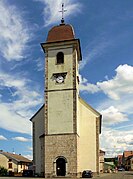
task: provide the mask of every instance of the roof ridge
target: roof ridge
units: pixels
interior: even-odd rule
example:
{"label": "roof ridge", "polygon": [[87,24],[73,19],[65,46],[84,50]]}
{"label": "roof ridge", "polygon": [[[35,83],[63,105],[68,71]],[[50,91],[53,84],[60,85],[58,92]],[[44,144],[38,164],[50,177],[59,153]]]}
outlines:
{"label": "roof ridge", "polygon": [[5,151],[1,152],[0,153],[1,154],[5,155],[5,156],[13,159],[19,162],[20,161],[29,162],[33,162],[31,160],[27,158],[22,155],[18,154],[14,154],[9,152],[3,152]]}

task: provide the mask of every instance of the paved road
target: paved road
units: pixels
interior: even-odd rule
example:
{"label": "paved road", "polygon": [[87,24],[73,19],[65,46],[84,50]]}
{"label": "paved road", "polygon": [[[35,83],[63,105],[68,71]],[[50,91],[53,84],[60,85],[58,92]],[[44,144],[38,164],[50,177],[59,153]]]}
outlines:
{"label": "paved road", "polygon": [[[108,174],[104,173],[106,174],[100,174],[100,176],[94,177],[92,178],[95,179],[133,179],[133,172],[117,172],[119,173],[114,173],[110,174],[106,173]],[[34,178],[26,177],[28,178],[24,177],[26,178],[22,177],[0,177],[0,179],[40,179],[36,177]],[[66,179],[64,178],[52,178],[55,179]],[[73,179],[71,178],[66,178],[69,179]],[[42,179],[44,178],[39,178]]]}
{"label": "paved road", "polygon": [[97,177],[92,177],[95,179],[133,179],[133,172],[117,172],[119,173],[114,173],[110,174],[106,173],[108,174],[101,174],[101,175]]}

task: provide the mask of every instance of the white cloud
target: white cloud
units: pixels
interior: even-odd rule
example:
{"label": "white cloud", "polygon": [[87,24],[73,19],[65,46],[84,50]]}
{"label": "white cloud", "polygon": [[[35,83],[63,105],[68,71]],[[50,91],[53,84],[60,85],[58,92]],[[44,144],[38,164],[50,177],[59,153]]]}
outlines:
{"label": "white cloud", "polygon": [[7,138],[2,135],[0,135],[0,140],[7,140]]}
{"label": "white cloud", "polygon": [[24,157],[30,159],[28,160],[33,160],[33,155],[23,155]]}
{"label": "white cloud", "polygon": [[87,43],[86,47],[85,48],[84,50],[83,48],[83,54],[86,54],[83,57],[83,59],[85,60],[81,61],[79,68],[82,70],[89,62],[93,60],[93,61],[99,58],[105,54],[103,53],[106,53],[110,47],[111,47],[115,44],[113,40],[113,39],[110,38],[109,40],[109,37],[107,41],[107,36],[105,32],[101,31],[103,32],[99,32],[98,36],[95,36],[95,37],[91,42]]}
{"label": "white cloud", "polygon": [[[119,112],[124,114],[124,112],[130,114],[128,113],[133,114],[132,110],[133,106],[133,66],[132,66],[126,64],[122,65],[119,65],[116,69],[116,75],[110,79],[106,76],[106,80],[102,82],[97,82],[96,84],[92,84],[87,81],[88,80],[82,77],[81,78],[80,90],[83,92],[91,93],[102,92],[106,95],[106,100],[105,100],[99,104],[98,108],[101,110],[105,110],[111,107],[112,106],[114,106],[114,108],[118,109]],[[124,118],[126,117],[125,115]]]}
{"label": "white cloud", "polygon": [[[31,81],[24,78],[23,79],[22,76],[20,74],[18,75],[16,73],[16,77],[14,77],[10,74],[5,74],[1,72],[0,73],[0,86],[4,89],[8,89],[10,94],[10,101],[8,102],[3,102],[1,99],[0,108],[1,109],[0,118],[1,128],[12,131],[24,133],[31,134],[31,123],[29,120],[29,118],[33,115],[35,111],[32,109],[37,106],[41,106],[43,102],[43,97],[35,87],[31,85]],[[19,77],[19,75],[20,75],[21,77]]]}
{"label": "white cloud", "polygon": [[0,86],[10,87],[8,88],[12,87],[20,89],[24,87],[26,85],[27,81],[27,79],[18,79],[11,75],[7,74],[3,72],[0,72]]}
{"label": "white cloud", "polygon": [[111,79],[109,80],[108,78],[106,81],[100,82],[95,83],[97,84],[92,84],[87,81],[88,80],[82,77],[81,79],[81,83],[80,85],[81,91],[85,91],[89,93],[94,93],[100,91],[106,94],[107,96],[108,97],[114,100],[120,100],[120,99],[128,96],[132,96],[133,92],[133,66],[130,66],[126,64],[125,64],[117,67],[115,71],[116,71],[116,75]]}
{"label": "white cloud", "polygon": [[1,111],[0,116],[0,121],[1,125],[0,127],[7,130],[17,132],[31,134],[31,123],[28,119],[27,121],[24,117],[22,117],[16,113],[17,112],[13,109],[12,108],[13,104],[9,105],[5,103],[1,103],[3,104],[0,104]]}
{"label": "white cloud", "polygon": [[[133,111],[132,113],[133,103],[133,67],[126,64],[125,65],[121,65],[116,68],[116,75],[111,79],[105,78],[108,80],[101,82],[97,82],[96,86],[100,89],[101,92],[105,93],[107,97],[106,100],[102,101],[98,106],[99,110],[103,116],[103,128],[102,133],[100,138],[101,144],[101,148],[106,151],[106,156],[110,157],[115,156],[117,156],[117,154],[121,154],[126,150],[132,150],[133,140],[132,121],[132,117]],[[107,128],[107,126],[109,127],[113,127],[117,124],[121,124],[121,125],[115,129]],[[122,123],[126,121],[128,121],[128,123],[125,127],[125,122],[122,126],[122,124]]]}
{"label": "white cloud", "polygon": [[40,58],[39,57],[36,61],[37,67],[36,66],[37,71],[43,71],[44,69],[44,59]]}
{"label": "white cloud", "polygon": [[132,96],[133,92],[133,66],[130,66],[126,64],[125,65],[121,65],[117,67],[115,71],[116,71],[116,77],[115,75],[112,79],[105,81],[101,82],[97,82],[97,86],[110,98],[114,100],[119,100],[120,98],[131,94]]}
{"label": "white cloud", "polygon": [[90,63],[90,61],[99,57],[105,52],[108,47],[109,49],[109,47],[111,44],[112,43],[108,41],[108,42],[104,40],[106,39],[99,39],[99,41],[97,37],[95,40],[96,41],[95,44],[90,44],[86,47],[84,55],[85,53],[86,55],[85,54],[84,59],[81,63],[80,65],[80,69],[83,69],[86,65],[86,63],[87,65],[89,61]]}
{"label": "white cloud", "polygon": [[133,135],[132,134],[128,134],[125,136],[122,137],[124,138],[118,137],[117,139],[117,143],[119,144],[121,144],[124,145],[122,144],[126,145],[124,144],[128,145],[132,145],[133,143]]}
{"label": "white cloud", "polygon": [[80,84],[79,83],[80,91],[85,92],[92,93],[92,94],[97,92],[101,90],[96,86],[96,85],[88,83],[87,79],[83,78],[80,74],[79,76]]}
{"label": "white cloud", "polygon": [[30,139],[28,139],[24,137],[15,137],[11,139],[16,140],[22,142],[28,142],[32,140]]}
{"label": "white cloud", "polygon": [[71,15],[75,15],[79,12],[81,12],[81,4],[78,2],[74,0],[49,0],[51,1],[47,0],[34,0],[40,2],[44,4],[44,9],[43,13],[44,17],[44,25],[47,26],[48,26],[54,23],[59,22],[59,21],[61,18],[61,13],[59,11],[61,10],[61,6],[63,2],[65,6],[63,7],[68,11],[65,14],[65,18]]}
{"label": "white cloud", "polygon": [[6,2],[8,1],[1,0],[0,3],[0,42],[0,52],[3,57],[7,60],[9,61],[14,60],[20,60],[24,57],[24,53],[26,49],[26,45],[29,40],[30,36],[28,32],[29,29],[28,28],[25,23],[25,22],[22,17],[19,10],[13,5],[10,5]]}
{"label": "white cloud", "polygon": [[33,148],[32,147],[28,147],[27,146],[28,150],[33,151]]}
{"label": "white cloud", "polygon": [[119,130],[108,128],[103,127],[105,128],[102,131],[102,133],[100,137],[100,148],[104,150],[106,153],[106,157],[110,157],[114,156],[114,157],[118,155],[118,154],[122,154],[124,152],[122,151],[128,150],[132,150],[132,145],[131,145],[133,141],[133,132],[132,130],[124,131],[126,130],[122,131]]}
{"label": "white cloud", "polygon": [[[112,127],[116,126],[119,124],[126,126],[124,122],[128,122],[128,128],[130,128],[132,122],[133,112],[133,84],[133,66],[131,66],[126,64],[124,65],[119,65],[116,69],[116,75],[110,79],[107,77],[105,81],[101,82],[97,82],[96,84],[92,84],[88,82],[86,78],[81,77],[80,91],[82,92],[93,93],[97,93],[97,92],[105,94],[105,98],[101,101],[97,101],[97,109],[102,115],[102,124],[104,128],[108,127]],[[133,141],[128,142],[130,143],[129,148],[130,148],[133,143]],[[123,146],[124,148],[126,144],[124,142]],[[122,126],[120,126],[118,130],[120,130]],[[115,136],[111,137],[113,138],[114,137],[115,139]]]}
{"label": "white cloud", "polygon": [[114,106],[110,106],[109,108],[102,110],[100,112],[103,116],[103,125],[106,126],[115,125],[119,123],[124,122],[128,120],[128,116],[120,111],[116,108]]}

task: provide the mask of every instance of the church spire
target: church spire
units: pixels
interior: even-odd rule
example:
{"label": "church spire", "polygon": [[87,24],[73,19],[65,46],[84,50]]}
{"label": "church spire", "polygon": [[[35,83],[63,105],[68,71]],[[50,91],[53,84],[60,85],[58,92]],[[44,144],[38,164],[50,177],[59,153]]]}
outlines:
{"label": "church spire", "polygon": [[61,24],[64,24],[64,12],[68,11],[64,9],[64,3],[62,3],[62,10],[58,12],[62,12],[62,15]]}

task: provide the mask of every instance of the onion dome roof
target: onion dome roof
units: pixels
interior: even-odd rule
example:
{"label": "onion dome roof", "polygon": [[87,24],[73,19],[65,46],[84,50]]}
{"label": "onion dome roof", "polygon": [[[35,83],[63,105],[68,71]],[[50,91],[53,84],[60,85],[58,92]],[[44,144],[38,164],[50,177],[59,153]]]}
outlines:
{"label": "onion dome roof", "polygon": [[74,31],[72,26],[68,24],[64,24],[64,23],[57,26],[55,26],[52,28],[51,29],[48,33],[47,39],[46,42],[53,42],[62,41],[71,40],[75,39]]}

